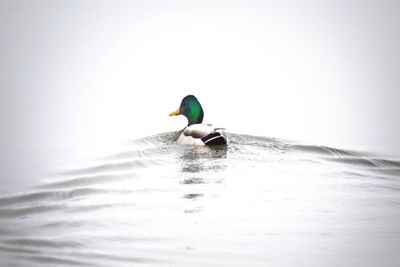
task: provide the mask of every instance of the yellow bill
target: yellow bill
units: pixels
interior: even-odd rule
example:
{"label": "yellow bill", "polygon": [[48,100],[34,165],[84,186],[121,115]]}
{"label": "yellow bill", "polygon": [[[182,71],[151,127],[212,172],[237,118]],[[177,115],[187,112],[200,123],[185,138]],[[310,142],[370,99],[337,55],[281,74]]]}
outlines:
{"label": "yellow bill", "polygon": [[175,111],[170,113],[169,116],[173,116],[180,115],[181,114],[179,108]]}

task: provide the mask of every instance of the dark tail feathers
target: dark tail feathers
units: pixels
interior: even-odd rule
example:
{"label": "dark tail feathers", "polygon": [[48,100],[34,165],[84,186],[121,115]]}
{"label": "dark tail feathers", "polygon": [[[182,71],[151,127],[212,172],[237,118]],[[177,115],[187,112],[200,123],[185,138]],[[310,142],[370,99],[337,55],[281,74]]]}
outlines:
{"label": "dark tail feathers", "polygon": [[227,144],[227,140],[225,136],[220,133],[221,132],[214,131],[208,135],[200,139],[204,142],[204,144],[208,146],[219,145],[223,145]]}

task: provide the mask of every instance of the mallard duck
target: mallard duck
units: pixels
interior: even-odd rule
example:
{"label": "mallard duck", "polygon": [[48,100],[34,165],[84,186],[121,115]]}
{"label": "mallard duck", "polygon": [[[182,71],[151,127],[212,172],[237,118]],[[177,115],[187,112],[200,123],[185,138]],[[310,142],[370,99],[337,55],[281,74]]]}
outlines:
{"label": "mallard duck", "polygon": [[223,128],[215,128],[210,124],[202,124],[204,113],[201,105],[195,96],[191,95],[186,95],[183,99],[179,108],[175,111],[169,114],[170,116],[183,115],[187,118],[188,124],[181,132],[178,139],[177,138],[177,143],[182,144],[190,144],[205,145],[209,146],[214,145],[224,145],[228,143],[228,139],[223,131]]}

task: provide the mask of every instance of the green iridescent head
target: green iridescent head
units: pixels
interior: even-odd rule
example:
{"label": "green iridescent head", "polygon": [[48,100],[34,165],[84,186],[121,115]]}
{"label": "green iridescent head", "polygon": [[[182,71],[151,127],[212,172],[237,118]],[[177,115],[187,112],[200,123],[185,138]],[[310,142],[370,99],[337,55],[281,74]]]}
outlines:
{"label": "green iridescent head", "polygon": [[195,96],[191,95],[189,95],[184,97],[178,110],[169,114],[170,116],[179,115],[184,115],[188,120],[188,126],[192,125],[193,124],[197,124],[202,123],[204,114],[201,105]]}

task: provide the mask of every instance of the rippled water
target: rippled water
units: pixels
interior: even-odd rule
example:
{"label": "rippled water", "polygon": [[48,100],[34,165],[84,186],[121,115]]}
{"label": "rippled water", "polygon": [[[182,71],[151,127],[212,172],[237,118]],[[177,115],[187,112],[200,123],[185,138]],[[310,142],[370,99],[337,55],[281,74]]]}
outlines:
{"label": "rippled water", "polygon": [[212,148],[178,145],[173,142],[176,133],[168,132],[130,142],[125,151],[104,158],[97,164],[80,169],[66,170],[27,192],[0,196],[0,262],[2,266],[214,266],[398,266],[400,262],[398,250],[400,246],[400,162],[327,147],[304,145],[277,139],[235,134],[230,134],[231,144],[227,147]]}

